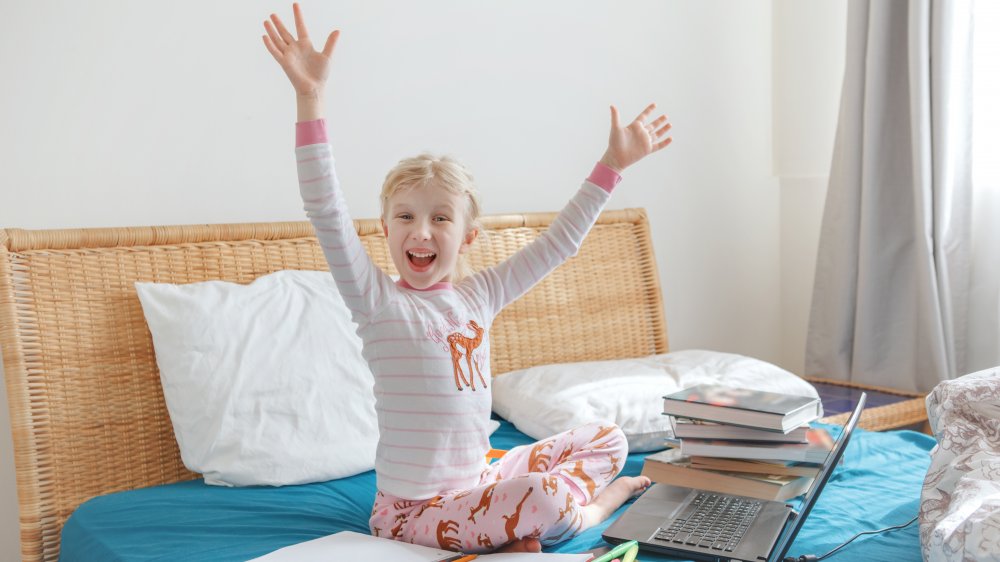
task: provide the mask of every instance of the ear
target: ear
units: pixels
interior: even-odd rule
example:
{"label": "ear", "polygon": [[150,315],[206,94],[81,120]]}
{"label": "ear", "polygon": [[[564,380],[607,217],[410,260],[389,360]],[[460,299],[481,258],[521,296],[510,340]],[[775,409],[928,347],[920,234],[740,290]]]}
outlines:
{"label": "ear", "polygon": [[385,219],[380,219],[381,224],[383,231],[384,236],[388,239],[388,231],[387,226],[384,220]]}
{"label": "ear", "polygon": [[460,254],[465,253],[474,242],[477,238],[479,233],[478,229],[470,229],[466,234],[463,243],[460,248],[459,251]]}

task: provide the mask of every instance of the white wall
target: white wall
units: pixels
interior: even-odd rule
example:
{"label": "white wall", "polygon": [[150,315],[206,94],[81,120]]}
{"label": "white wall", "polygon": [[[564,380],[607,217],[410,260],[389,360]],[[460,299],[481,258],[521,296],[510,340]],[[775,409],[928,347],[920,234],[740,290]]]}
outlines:
{"label": "white wall", "polygon": [[846,3],[839,0],[813,1],[773,0],[773,79],[774,173],[780,180],[780,201],[781,309],[780,364],[793,372],[804,374],[805,347],[820,227],[831,163],[845,59]]}
{"label": "white wall", "polygon": [[[423,150],[450,153],[464,160],[477,175],[487,213],[558,210],[605,148],[609,102],[631,115],[653,99],[673,117],[675,145],[629,170],[610,207],[644,206],[651,215],[672,349],[705,348],[749,354],[797,370],[801,358],[783,348],[792,340],[782,322],[801,321],[801,292],[812,286],[807,247],[793,249],[795,263],[779,256],[798,235],[786,229],[813,230],[815,210],[816,190],[824,187],[835,108],[828,107],[839,91],[837,33],[824,27],[838,10],[833,0],[796,7],[786,0],[751,2],[523,0],[490,3],[437,0],[404,3],[382,0],[347,3],[304,2],[303,9],[318,44],[333,25],[343,29],[327,97],[332,141],[349,204],[357,218],[377,215],[377,189],[386,171],[398,159]],[[291,220],[301,219],[292,152],[294,109],[291,88],[261,43],[262,21],[271,10],[291,21],[290,4],[259,1],[141,3],[112,0],[95,3],[48,0],[39,2],[4,2],[5,30],[0,36],[0,71],[6,80],[0,99],[0,226],[33,228]],[[0,436],[0,559],[17,559],[16,515],[8,417],[3,414]],[[809,191],[794,189],[791,178],[808,178]],[[788,59],[786,49],[803,55]]]}

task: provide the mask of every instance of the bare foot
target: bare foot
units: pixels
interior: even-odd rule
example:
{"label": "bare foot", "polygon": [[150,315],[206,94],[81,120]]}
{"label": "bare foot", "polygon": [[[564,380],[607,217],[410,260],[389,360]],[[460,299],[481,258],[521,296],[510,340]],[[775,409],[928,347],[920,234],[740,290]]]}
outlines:
{"label": "bare foot", "polygon": [[541,545],[539,539],[535,538],[524,538],[511,542],[495,551],[498,552],[511,552],[534,553],[541,552]]}
{"label": "bare foot", "polygon": [[599,494],[595,497],[591,503],[582,508],[583,520],[582,529],[587,529],[604,521],[629,499],[642,493],[652,483],[646,475],[636,477],[621,477],[615,480]]}

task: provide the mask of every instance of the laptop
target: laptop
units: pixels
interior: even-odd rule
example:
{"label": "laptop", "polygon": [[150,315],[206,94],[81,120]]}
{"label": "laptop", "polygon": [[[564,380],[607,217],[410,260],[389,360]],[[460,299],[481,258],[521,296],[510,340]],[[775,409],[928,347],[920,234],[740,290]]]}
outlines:
{"label": "laptop", "polygon": [[804,498],[799,513],[786,503],[712,492],[656,483],[640,496],[602,535],[606,541],[616,544],[632,540],[638,541],[640,549],[698,561],[712,561],[779,562],[785,557],[790,546],[842,456],[866,402],[866,395],[862,393],[858,403]]}

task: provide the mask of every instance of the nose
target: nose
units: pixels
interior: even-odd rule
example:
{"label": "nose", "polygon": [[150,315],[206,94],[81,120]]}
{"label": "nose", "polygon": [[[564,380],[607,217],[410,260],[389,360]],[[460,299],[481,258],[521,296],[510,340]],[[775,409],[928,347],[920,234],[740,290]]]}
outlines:
{"label": "nose", "polygon": [[428,221],[424,220],[420,220],[415,224],[410,236],[414,240],[419,240],[421,241],[430,239],[430,226]]}

